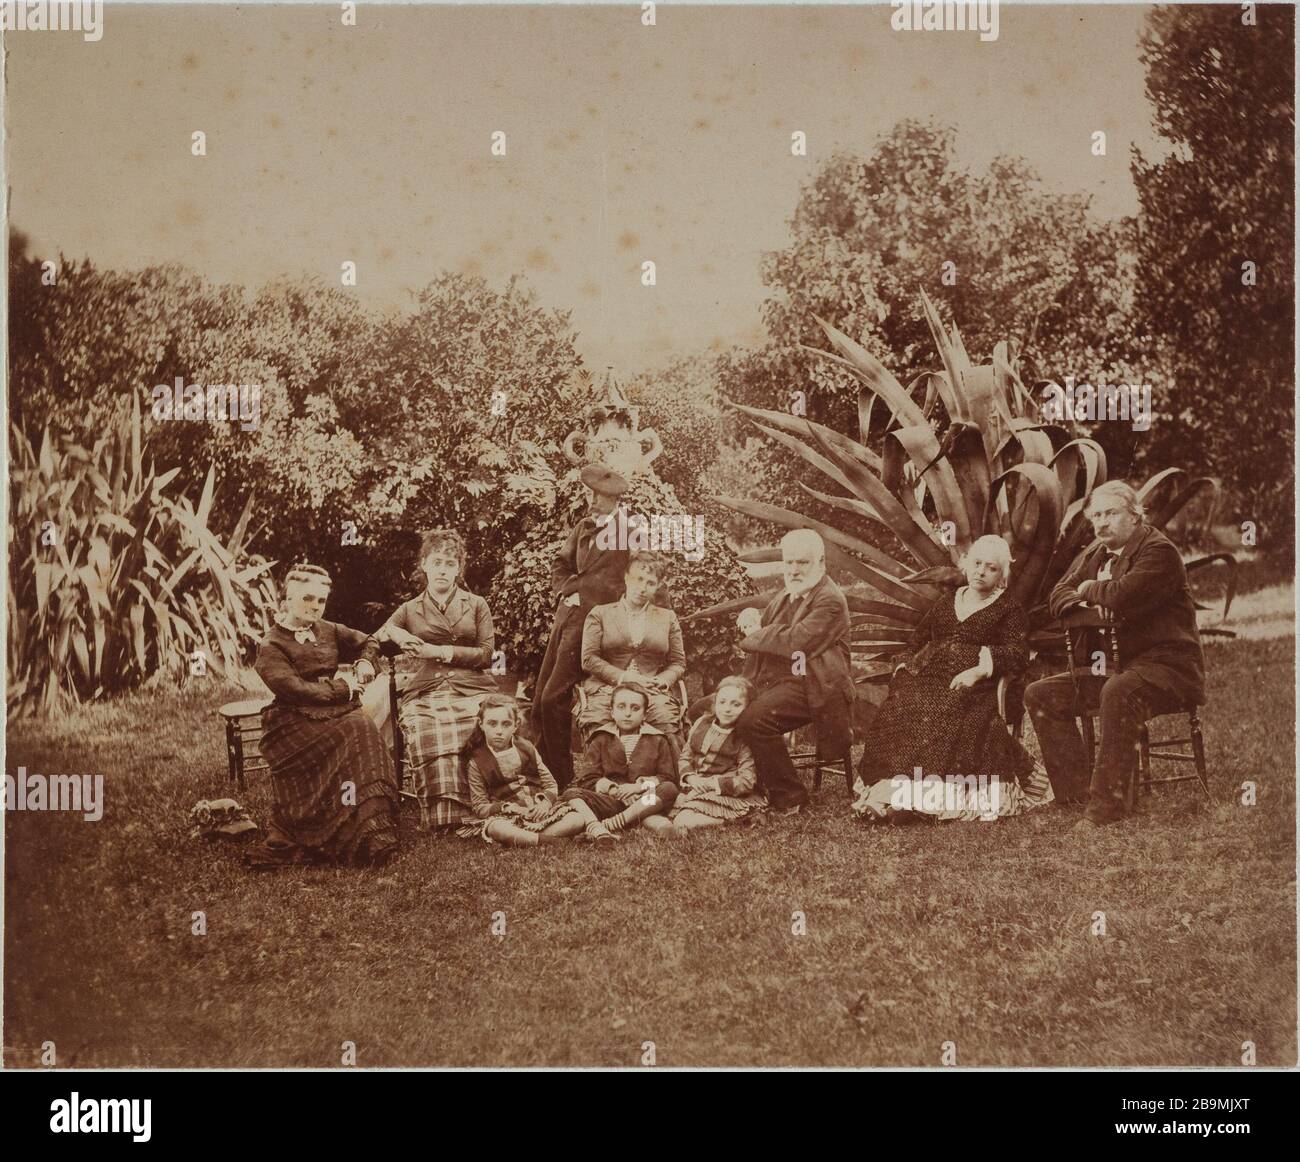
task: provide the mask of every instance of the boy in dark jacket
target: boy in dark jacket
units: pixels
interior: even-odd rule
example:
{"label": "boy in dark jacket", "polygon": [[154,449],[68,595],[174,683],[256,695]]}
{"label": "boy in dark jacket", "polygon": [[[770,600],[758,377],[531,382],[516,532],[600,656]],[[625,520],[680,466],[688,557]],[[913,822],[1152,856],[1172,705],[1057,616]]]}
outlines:
{"label": "boy in dark jacket", "polygon": [[611,707],[613,721],[597,729],[585,747],[573,784],[562,796],[563,801],[577,799],[587,804],[610,832],[616,833],[639,823],[647,817],[665,813],[673,806],[679,791],[674,781],[676,764],[668,736],[643,721],[648,700],[645,690],[634,683],[621,683],[613,689]]}

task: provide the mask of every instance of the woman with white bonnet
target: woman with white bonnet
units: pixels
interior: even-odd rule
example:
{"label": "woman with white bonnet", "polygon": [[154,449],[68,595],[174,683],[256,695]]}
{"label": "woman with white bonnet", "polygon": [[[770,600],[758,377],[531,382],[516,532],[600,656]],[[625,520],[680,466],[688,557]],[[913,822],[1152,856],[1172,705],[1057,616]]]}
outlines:
{"label": "woman with white bonnet", "polygon": [[866,822],[923,818],[938,820],[990,819],[1013,814],[1051,800],[1051,791],[1044,771],[1012,736],[998,714],[996,688],[999,677],[1019,678],[1028,664],[1025,611],[1006,589],[1012,563],[1010,547],[1002,537],[988,534],[974,541],[960,561],[967,583],[937,600],[913,632],[910,653],[897,669],[887,697],[869,728],[859,773],[861,786],[853,812]]}

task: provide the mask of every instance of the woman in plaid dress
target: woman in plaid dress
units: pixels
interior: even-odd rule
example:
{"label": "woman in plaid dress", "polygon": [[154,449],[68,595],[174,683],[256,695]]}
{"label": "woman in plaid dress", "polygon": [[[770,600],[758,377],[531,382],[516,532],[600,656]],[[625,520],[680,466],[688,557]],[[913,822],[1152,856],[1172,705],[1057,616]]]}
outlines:
{"label": "woman in plaid dress", "polygon": [[[358,699],[361,685],[374,677],[379,648],[372,637],[322,618],[331,583],[328,573],[312,565],[298,565],[287,576],[285,610],[261,644],[255,669],[276,697],[265,712],[261,750],[269,765],[274,800],[268,838],[248,851],[244,857],[251,868],[269,868],[298,863],[332,862],[359,865],[382,865],[396,852],[398,792],[391,757]],[[354,673],[334,678],[339,663],[355,660]]]}
{"label": "woman in plaid dress", "polygon": [[422,539],[419,560],[426,577],[426,591],[399,607],[375,635],[379,641],[391,641],[401,646],[404,658],[398,673],[399,706],[398,723],[406,743],[405,753],[421,808],[421,828],[450,828],[473,819],[468,783],[459,756],[475,727],[482,698],[498,689],[489,671],[494,653],[494,630],[487,602],[457,585],[465,563],[465,545],[458,532],[444,528],[431,530]]}

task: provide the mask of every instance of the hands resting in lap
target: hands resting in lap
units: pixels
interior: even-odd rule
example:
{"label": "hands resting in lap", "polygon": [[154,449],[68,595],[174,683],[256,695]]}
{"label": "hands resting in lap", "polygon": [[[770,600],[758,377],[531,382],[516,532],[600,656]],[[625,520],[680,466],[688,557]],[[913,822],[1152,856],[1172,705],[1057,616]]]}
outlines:
{"label": "hands resting in lap", "polygon": [[376,634],[376,640],[394,642],[401,648],[403,656],[410,658],[427,659],[450,663],[453,658],[453,647],[449,645],[436,645],[425,642],[415,635],[396,626],[390,626]]}

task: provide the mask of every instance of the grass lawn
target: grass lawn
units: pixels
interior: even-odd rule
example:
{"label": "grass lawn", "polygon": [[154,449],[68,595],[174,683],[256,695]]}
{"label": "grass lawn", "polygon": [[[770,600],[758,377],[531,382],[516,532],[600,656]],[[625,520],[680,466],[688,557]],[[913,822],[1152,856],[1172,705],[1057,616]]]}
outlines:
{"label": "grass lawn", "polygon": [[[188,839],[186,813],[196,799],[228,794],[216,688],[137,697],[85,710],[63,723],[10,723],[5,771],[104,774],[106,811],[98,824],[48,812],[6,817],[5,1065],[36,1066],[42,1042],[55,1041],[59,1066],[338,1066],[345,1040],[356,1043],[357,1065],[638,1065],[649,1040],[658,1065],[938,1065],[944,1042],[955,1043],[957,1065],[1237,1065],[1249,1040],[1261,1065],[1296,1064],[1294,640],[1206,641],[1211,697],[1205,716],[1214,798],[1207,806],[1190,784],[1156,794],[1138,819],[1084,836],[1071,830],[1077,816],[1055,809],[998,823],[866,830],[848,817],[842,783],[824,786],[812,814],[665,844],[641,833],[609,851],[582,845],[520,851],[416,836],[406,815],[402,856],[381,874],[309,868],[253,876],[240,868],[238,848]],[[240,797],[257,820],[268,818],[264,785]],[[1240,783],[1257,783],[1258,805],[1240,806]],[[207,935],[191,935],[193,912],[206,913]],[[495,912],[505,913],[505,936],[489,934]],[[1091,934],[1097,911],[1105,912],[1106,936]],[[794,935],[793,913],[806,916],[806,935]]]}

